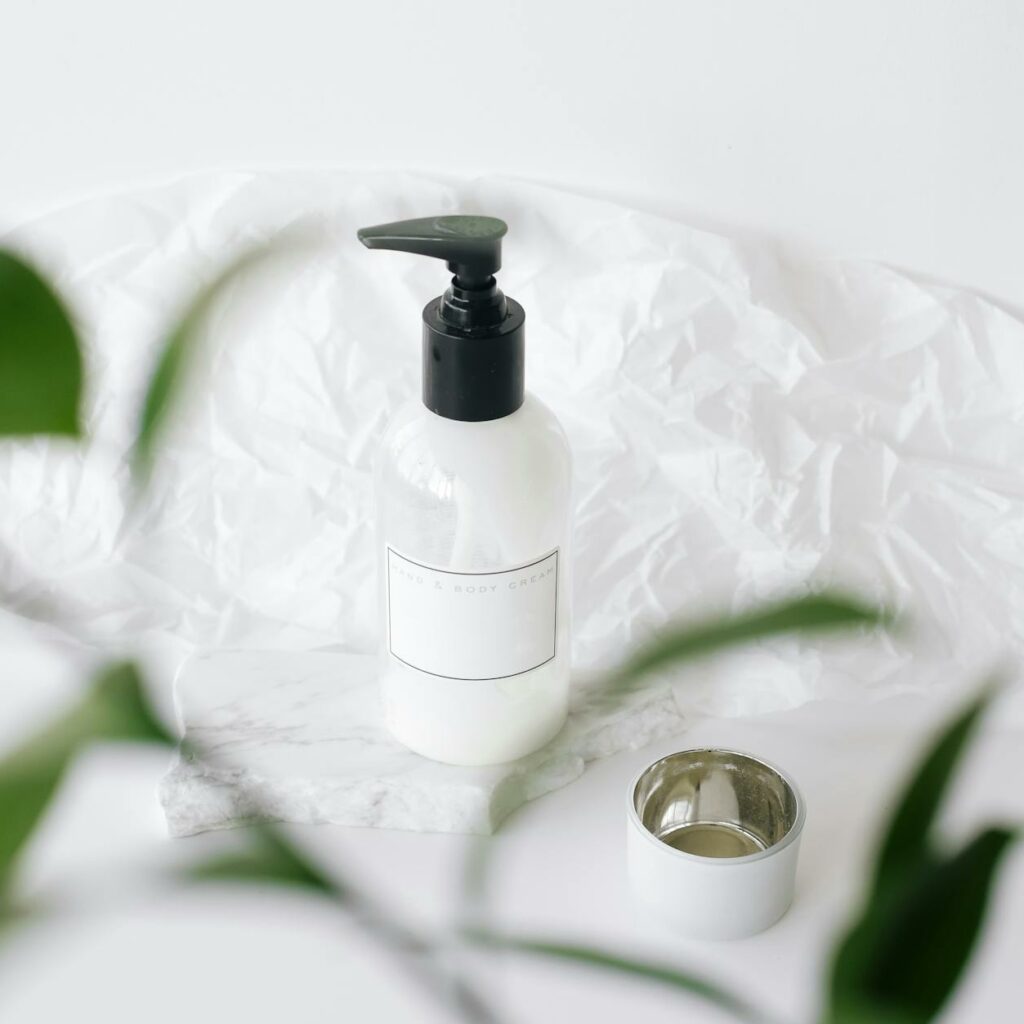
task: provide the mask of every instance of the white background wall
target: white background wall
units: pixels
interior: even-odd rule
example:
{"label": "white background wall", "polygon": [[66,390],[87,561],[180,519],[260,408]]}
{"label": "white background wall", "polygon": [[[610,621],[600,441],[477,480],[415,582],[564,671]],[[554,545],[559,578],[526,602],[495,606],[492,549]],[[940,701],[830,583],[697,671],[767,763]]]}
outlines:
{"label": "white background wall", "polygon": [[934,273],[1024,304],[1024,189],[1024,135],[1019,126],[1024,94],[1024,7],[1014,0],[628,0],[505,0],[499,3],[408,0],[178,0],[167,5],[126,0],[41,0],[6,6],[0,38],[0,226],[80,194],[206,166],[386,165],[464,174],[493,172],[527,176],[627,198],[703,225],[776,234],[841,255],[864,255]]}

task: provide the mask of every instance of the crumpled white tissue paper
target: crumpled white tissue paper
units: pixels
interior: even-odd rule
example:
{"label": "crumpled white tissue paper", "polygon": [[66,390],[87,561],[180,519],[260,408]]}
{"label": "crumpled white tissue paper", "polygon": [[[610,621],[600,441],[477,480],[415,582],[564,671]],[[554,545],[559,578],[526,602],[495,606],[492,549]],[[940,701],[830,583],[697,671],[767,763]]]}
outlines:
{"label": "crumpled white tissue paper", "polygon": [[[676,681],[682,711],[747,715],[821,697],[876,695],[966,679],[996,655],[1024,650],[1024,322],[981,296],[868,263],[816,263],[793,270],[766,245],[746,245],[606,202],[503,179],[452,184],[406,174],[208,173],[130,194],[95,199],[30,222],[4,238],[54,273],[88,337],[87,446],[37,440],[0,446],[0,574],[10,601],[31,614],[44,598],[57,602],[72,633],[102,643],[152,643],[176,656],[221,650],[368,653],[377,642],[370,471],[375,444],[396,406],[419,391],[420,310],[447,282],[442,264],[424,258],[366,252],[355,240],[356,227],[404,217],[460,211],[498,215],[510,223],[500,285],[527,310],[527,387],[553,408],[566,428],[575,455],[574,658],[585,675],[671,617],[738,608],[810,586],[836,585],[914,613],[917,654],[878,637],[841,644],[779,640],[687,670]],[[238,252],[287,225],[316,223],[322,245],[241,280],[216,310],[186,412],[163,445],[150,503],[129,519],[126,453],[158,338],[187,297]]]}

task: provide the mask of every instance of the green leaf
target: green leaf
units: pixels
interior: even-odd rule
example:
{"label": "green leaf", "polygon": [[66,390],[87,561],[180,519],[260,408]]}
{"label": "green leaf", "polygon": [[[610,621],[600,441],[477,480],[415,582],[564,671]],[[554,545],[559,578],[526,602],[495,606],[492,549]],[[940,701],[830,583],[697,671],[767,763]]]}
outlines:
{"label": "green leaf", "polygon": [[672,665],[768,636],[786,633],[811,634],[863,626],[887,624],[891,621],[889,613],[841,596],[820,594],[787,601],[734,616],[726,616],[692,624],[676,625],[637,650],[613,675],[608,684],[609,689],[626,689],[651,672],[662,670]]}
{"label": "green leaf", "polygon": [[247,848],[191,866],[185,870],[184,877],[189,880],[280,886],[304,889],[320,894],[343,906],[348,914],[371,934],[394,952],[422,954],[430,948],[428,943],[419,937],[398,918],[393,916],[357,887],[322,871],[287,839],[279,828],[269,825],[257,825],[249,830]]}
{"label": "green leaf", "polygon": [[548,959],[574,962],[582,965],[627,975],[675,988],[715,1006],[742,1020],[764,1021],[766,1016],[738,997],[713,983],[696,975],[662,964],[654,964],[591,947],[504,935],[478,929],[469,929],[463,933],[467,940],[479,946],[510,951]]}
{"label": "green leaf", "polygon": [[931,859],[930,842],[933,823],[960,759],[982,716],[997,692],[998,683],[994,681],[984,687],[975,699],[943,729],[911,777],[893,815],[876,860],[874,883],[876,894],[889,885],[896,884],[905,873],[915,870]]}
{"label": "green leaf", "polygon": [[133,740],[171,743],[171,737],[149,709],[137,669],[128,662],[104,668],[82,699],[70,710],[0,760],[0,897],[8,885],[19,854],[43,815],[69,763],[82,746],[96,740]]}
{"label": "green leaf", "polygon": [[270,259],[312,244],[313,238],[308,232],[294,229],[282,232],[267,242],[248,250],[222,270],[211,282],[200,291],[165,338],[145,395],[131,459],[132,470],[137,482],[143,485],[150,475],[159,438],[187,381],[202,335],[202,330],[212,309],[234,282],[247,272]]}
{"label": "green leaf", "polygon": [[0,764],[0,905],[4,904],[4,892],[8,885],[18,855],[42,816],[60,780],[69,757],[67,750],[45,743],[39,743],[20,750]]}
{"label": "green leaf", "polygon": [[107,666],[100,672],[77,720],[81,729],[80,743],[99,740],[115,740],[158,743],[174,746],[176,739],[154,714],[147,697],[141,675],[137,667],[128,661]]}
{"label": "green leaf", "polygon": [[45,434],[80,436],[79,408],[82,384],[82,362],[75,330],[59,298],[39,273],[19,257],[5,250],[0,250],[0,436]]}
{"label": "green leaf", "polygon": [[203,325],[212,307],[231,282],[255,262],[257,256],[248,252],[236,262],[220,273],[214,281],[203,289],[166,337],[146,392],[131,461],[133,471],[137,479],[144,481],[151,471],[156,441],[167,420],[177,395],[184,385],[193,359]]}
{"label": "green leaf", "polygon": [[280,831],[268,826],[257,826],[251,829],[250,842],[245,849],[192,866],[186,870],[186,878],[197,881],[220,881],[295,886],[319,892],[337,899],[344,899],[345,892],[341,885],[324,874],[281,835]]}
{"label": "green leaf", "polygon": [[971,957],[982,926],[997,867],[1016,834],[1005,828],[988,828],[950,858],[919,866],[912,875],[905,875],[897,888],[890,888],[869,903],[867,910],[840,945],[834,961],[827,1021],[831,1024],[857,1024],[872,1021],[924,1024],[936,1017],[958,982]]}
{"label": "green leaf", "polygon": [[484,919],[489,895],[491,864],[495,848],[493,838],[488,836],[474,836],[467,840],[460,878],[460,885],[458,915],[465,928],[471,928]]}
{"label": "green leaf", "polygon": [[999,828],[988,829],[952,857],[943,858],[934,848],[932,833],[936,817],[963,754],[998,689],[998,681],[990,682],[937,736],[906,785],[880,847],[865,908],[840,945],[833,963],[829,1022],[855,1024],[869,1020],[916,1024],[932,1019],[952,991],[969,960],[982,923],[995,869],[1015,834]]}
{"label": "green leaf", "polygon": [[407,967],[413,976],[429,993],[458,1008],[461,1018],[481,1024],[497,1024],[499,1017],[482,994],[464,978],[434,960],[439,948],[428,938],[422,937],[406,925],[402,919],[381,907],[362,889],[323,873],[274,826],[262,825],[249,830],[246,849],[187,868],[185,877],[193,881],[211,881],[304,889],[331,901],[373,940]]}

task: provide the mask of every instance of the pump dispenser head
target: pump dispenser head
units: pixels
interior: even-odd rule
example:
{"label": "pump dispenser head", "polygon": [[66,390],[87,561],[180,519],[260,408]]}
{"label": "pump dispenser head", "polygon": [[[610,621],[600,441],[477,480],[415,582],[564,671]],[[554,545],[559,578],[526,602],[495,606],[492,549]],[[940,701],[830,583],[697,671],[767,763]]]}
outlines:
{"label": "pump dispenser head", "polygon": [[358,238],[368,248],[401,251],[443,259],[454,276],[447,291],[427,304],[423,311],[423,402],[432,412],[452,420],[475,421],[497,419],[517,411],[524,399],[524,311],[519,304],[503,295],[493,276],[501,268],[501,240],[507,232],[507,225],[495,217],[452,215],[408,220],[359,229]]}

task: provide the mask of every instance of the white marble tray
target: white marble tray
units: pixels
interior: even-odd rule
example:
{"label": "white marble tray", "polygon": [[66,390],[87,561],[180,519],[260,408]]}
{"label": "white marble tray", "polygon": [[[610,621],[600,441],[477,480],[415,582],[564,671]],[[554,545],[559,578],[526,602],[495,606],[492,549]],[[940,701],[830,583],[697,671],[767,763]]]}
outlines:
{"label": "white marble tray", "polygon": [[176,700],[186,739],[207,752],[203,763],[180,757],[161,784],[161,797],[171,834],[181,836],[262,819],[443,832],[489,834],[518,806],[579,778],[589,762],[682,730],[684,722],[671,691],[658,687],[613,702],[577,685],[570,720],[560,735],[544,749],[518,762],[482,768],[461,768],[434,763],[407,750],[390,738],[380,721],[375,680],[376,659],[366,655],[246,651],[194,657],[182,668],[176,683]]}

